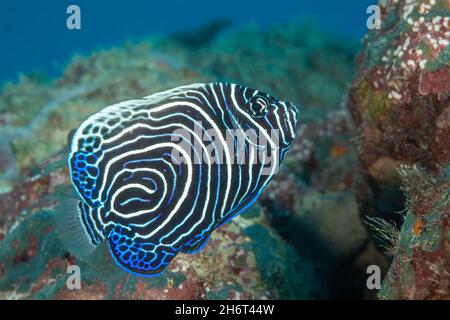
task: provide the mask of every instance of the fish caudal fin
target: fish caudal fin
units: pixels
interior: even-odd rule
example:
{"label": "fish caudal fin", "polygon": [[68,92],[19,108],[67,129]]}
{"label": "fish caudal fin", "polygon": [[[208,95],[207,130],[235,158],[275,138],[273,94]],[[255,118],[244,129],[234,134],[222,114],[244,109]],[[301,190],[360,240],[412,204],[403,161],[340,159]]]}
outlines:
{"label": "fish caudal fin", "polygon": [[169,246],[160,244],[156,245],[150,242],[146,243],[136,242],[127,234],[127,230],[120,226],[116,226],[111,232],[108,238],[108,242],[111,253],[118,265],[127,271],[136,275],[147,277],[159,275],[169,264],[178,252],[179,251]]}
{"label": "fish caudal fin", "polygon": [[83,221],[83,217],[85,218],[88,213],[89,207],[77,199],[69,197],[62,197],[55,208],[55,222],[57,235],[64,249],[78,258],[85,259],[89,257],[95,249],[99,243],[89,234],[90,232]]}

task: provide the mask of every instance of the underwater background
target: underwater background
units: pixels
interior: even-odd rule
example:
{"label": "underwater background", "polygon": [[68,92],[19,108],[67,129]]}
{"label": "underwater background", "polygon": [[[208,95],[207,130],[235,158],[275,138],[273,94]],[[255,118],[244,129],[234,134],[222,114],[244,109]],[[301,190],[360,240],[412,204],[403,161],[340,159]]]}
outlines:
{"label": "underwater background", "polygon": [[[450,4],[446,0],[380,1],[382,22],[379,30],[367,30],[367,7],[377,1],[356,0],[328,1],[202,1],[81,1],[35,2],[19,0],[0,3],[0,211],[0,299],[376,299],[449,299],[450,276],[450,165],[450,59],[448,18],[450,14]],[[195,255],[180,254],[160,277],[147,279],[131,276],[115,266],[106,248],[101,248],[90,261],[78,260],[62,247],[54,231],[54,207],[71,189],[67,170],[68,136],[85,118],[112,103],[142,96],[189,83],[227,81],[259,89],[300,105],[300,124],[295,144],[286,158],[281,170],[254,205],[215,233],[202,251]],[[72,291],[66,286],[68,266],[74,264],[82,269],[82,289]],[[75,3],[81,8],[81,30],[68,30],[66,8]],[[380,268],[383,280],[381,290],[369,288],[367,268],[374,265]]]}
{"label": "underwater background", "polygon": [[[60,75],[74,53],[87,54],[98,49],[122,45],[127,41],[138,41],[155,34],[163,36],[186,31],[192,31],[212,22],[223,22],[223,27],[217,31],[227,31],[252,24],[263,29],[286,21],[294,21],[314,23],[334,35],[356,42],[366,33],[366,8],[372,3],[368,0],[357,1],[345,0],[338,3],[334,1],[300,1],[282,0],[275,5],[272,1],[244,1],[232,0],[219,4],[211,1],[201,0],[190,1],[180,0],[161,2],[138,0],[127,2],[118,0],[106,1],[94,1],[82,0],[75,3],[71,1],[47,1],[40,3],[24,0],[19,0],[13,2],[0,4],[0,33],[3,50],[0,65],[1,82],[13,79],[20,73],[40,72],[50,76]],[[82,29],[78,31],[69,30],[64,26],[67,18],[66,9],[70,4],[78,4],[82,10]]]}

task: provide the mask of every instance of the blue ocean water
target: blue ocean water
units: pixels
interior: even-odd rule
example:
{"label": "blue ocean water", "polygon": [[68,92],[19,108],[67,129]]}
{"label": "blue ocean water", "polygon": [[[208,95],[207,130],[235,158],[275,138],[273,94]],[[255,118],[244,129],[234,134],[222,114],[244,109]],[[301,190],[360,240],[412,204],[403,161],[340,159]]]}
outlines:
{"label": "blue ocean water", "polygon": [[[300,23],[307,21],[316,23],[325,30],[337,36],[357,41],[366,31],[367,7],[376,0],[320,0],[316,1],[306,0],[278,0],[274,1],[260,0],[232,0],[222,1],[200,0],[180,0],[162,1],[140,0],[84,0],[56,1],[50,0],[40,1],[16,0],[0,2],[0,46],[1,50],[0,69],[0,83],[17,78],[17,74],[38,71],[49,76],[58,74],[74,53],[86,54],[96,49],[118,45],[127,40],[138,40],[155,33],[168,34],[179,31],[192,29],[219,18],[229,19],[235,27],[253,23],[265,27],[288,20]],[[82,29],[69,31],[66,27],[66,8],[73,3],[81,8]]]}

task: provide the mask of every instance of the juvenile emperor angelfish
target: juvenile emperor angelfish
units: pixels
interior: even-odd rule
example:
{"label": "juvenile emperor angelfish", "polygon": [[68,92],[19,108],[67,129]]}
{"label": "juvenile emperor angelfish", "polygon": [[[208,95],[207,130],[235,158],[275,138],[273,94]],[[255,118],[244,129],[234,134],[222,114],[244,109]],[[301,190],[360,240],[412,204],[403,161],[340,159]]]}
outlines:
{"label": "juvenile emperor angelfish", "polygon": [[71,237],[73,254],[87,255],[103,241],[107,241],[112,256],[117,264],[128,272],[143,276],[157,275],[162,272],[179,252],[197,253],[207,242],[212,232],[251,205],[258,197],[274,175],[294,139],[298,118],[298,110],[292,103],[280,100],[260,91],[229,83],[212,83],[183,86],[141,98],[110,105],[87,119],[76,129],[72,139],[68,162],[71,181],[79,198],[73,208],[65,210],[67,225],[66,236]]}

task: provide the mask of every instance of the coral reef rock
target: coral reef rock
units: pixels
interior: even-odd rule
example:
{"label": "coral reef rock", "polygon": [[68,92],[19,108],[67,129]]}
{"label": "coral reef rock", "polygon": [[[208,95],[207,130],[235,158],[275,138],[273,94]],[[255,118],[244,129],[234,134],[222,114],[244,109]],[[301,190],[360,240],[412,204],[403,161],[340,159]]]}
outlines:
{"label": "coral reef rock", "polygon": [[447,0],[399,1],[389,0],[379,2],[381,10],[381,29],[369,31],[364,40],[362,50],[357,59],[357,71],[349,92],[349,107],[354,121],[357,127],[357,138],[359,145],[359,160],[363,178],[358,180],[357,194],[360,213],[364,216],[377,216],[396,221],[398,228],[402,222],[395,213],[404,210],[405,198],[400,189],[401,180],[397,170],[401,164],[417,164],[438,174],[450,161],[450,31],[449,27],[450,5]]}
{"label": "coral reef rock", "polygon": [[393,246],[394,259],[386,277],[383,282],[379,296],[383,299],[450,299],[450,169],[450,165],[439,178],[435,178],[423,170],[416,167],[403,167],[401,172],[405,182],[404,187],[407,198],[407,210],[404,223],[399,234],[391,245]]}
{"label": "coral reef rock", "polygon": [[[369,31],[363,42],[363,47],[356,61],[357,70],[348,95],[349,107],[357,132],[360,174],[356,181],[356,190],[359,212],[366,224],[377,249],[393,260],[379,296],[385,299],[427,298],[432,299],[448,299],[450,266],[449,242],[448,167],[450,160],[450,4],[447,0],[427,0],[407,1],[387,0],[379,2],[381,13],[381,28]],[[412,166],[417,169],[408,169],[404,166]]]}
{"label": "coral reef rock", "polygon": [[398,163],[419,163],[425,167],[435,169],[450,162],[450,35],[449,22],[450,18],[450,3],[445,0],[421,1],[393,1],[383,1],[382,29],[370,31],[364,40],[364,48],[358,59],[358,70],[350,92],[350,106],[353,117],[360,130],[360,137],[362,145],[361,165],[373,179],[385,181],[393,176]]}
{"label": "coral reef rock", "polygon": [[[13,299],[23,298],[90,299],[122,298],[127,299],[236,299],[240,298],[255,299],[299,298],[304,299],[314,298],[317,290],[316,276],[310,266],[301,259],[292,247],[284,242],[268,225],[262,209],[257,206],[216,232],[202,251],[196,255],[180,254],[161,276],[150,278],[135,277],[118,268],[103,245],[86,261],[79,260],[63,250],[54,229],[55,205],[72,192],[65,163],[64,153],[60,153],[45,162],[16,184],[11,192],[0,196],[0,298]],[[70,290],[66,283],[70,276],[67,270],[70,265],[79,265],[81,278],[81,290]]]}

